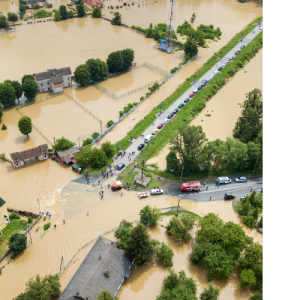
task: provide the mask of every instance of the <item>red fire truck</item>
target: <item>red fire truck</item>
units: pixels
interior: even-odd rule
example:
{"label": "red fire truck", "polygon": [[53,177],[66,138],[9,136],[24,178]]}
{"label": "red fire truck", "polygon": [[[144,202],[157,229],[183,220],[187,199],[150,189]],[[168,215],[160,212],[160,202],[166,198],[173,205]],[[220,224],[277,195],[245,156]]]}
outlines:
{"label": "red fire truck", "polygon": [[181,190],[184,191],[200,191],[201,185],[200,181],[190,181],[186,183],[182,183],[181,186]]}

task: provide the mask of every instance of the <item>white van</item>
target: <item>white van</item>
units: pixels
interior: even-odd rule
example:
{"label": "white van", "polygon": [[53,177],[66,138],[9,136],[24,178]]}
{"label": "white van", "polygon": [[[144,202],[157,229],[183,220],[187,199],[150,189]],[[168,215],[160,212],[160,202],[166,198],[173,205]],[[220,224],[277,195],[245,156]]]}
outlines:
{"label": "white van", "polygon": [[229,177],[225,176],[221,177],[218,177],[218,183],[221,184],[226,184],[231,183],[231,179]]}
{"label": "white van", "polygon": [[144,140],[145,144],[146,143],[150,142],[153,138],[154,136],[150,134],[146,136]]}

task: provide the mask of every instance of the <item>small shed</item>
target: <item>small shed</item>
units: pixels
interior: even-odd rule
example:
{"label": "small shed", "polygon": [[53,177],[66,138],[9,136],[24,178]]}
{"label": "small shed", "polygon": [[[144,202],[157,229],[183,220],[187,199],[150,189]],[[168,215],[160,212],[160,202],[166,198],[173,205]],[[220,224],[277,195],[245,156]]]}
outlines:
{"label": "small shed", "polygon": [[44,160],[48,159],[49,155],[48,154],[48,144],[44,144],[37,147],[22,151],[18,152],[10,153],[10,154],[12,161],[13,167],[16,168],[23,166],[25,164],[25,160],[31,159]]}
{"label": "small shed", "polygon": [[126,255],[123,251],[117,248],[114,242],[100,236],[76,272],[59,298],[59,300],[76,299],[84,299],[93,300],[97,299],[97,295],[104,290],[110,291],[115,297],[125,278],[128,278],[131,271],[130,269],[134,261]]}
{"label": "small shed", "polygon": [[70,164],[74,164],[77,163],[76,158],[75,160],[75,155],[79,153],[80,153],[81,149],[80,149],[75,146],[73,146],[69,148],[64,150],[58,151],[56,152],[59,158],[62,163]]}

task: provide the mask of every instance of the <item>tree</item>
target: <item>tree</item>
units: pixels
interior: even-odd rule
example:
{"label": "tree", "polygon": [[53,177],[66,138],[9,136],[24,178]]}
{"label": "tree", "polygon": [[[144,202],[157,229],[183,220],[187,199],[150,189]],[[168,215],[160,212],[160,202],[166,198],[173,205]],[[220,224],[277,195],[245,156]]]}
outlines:
{"label": "tree", "polygon": [[171,268],[169,275],[163,279],[163,283],[162,292],[156,298],[156,300],[181,300],[185,299],[192,300],[197,300],[196,291],[197,293],[197,285],[195,280],[191,277],[187,277],[184,271],[179,272],[178,274]]}
{"label": "tree", "polygon": [[166,157],[167,166],[167,170],[175,175],[180,176],[181,169],[180,168],[180,163],[179,159],[178,159],[175,151],[171,150]]}
{"label": "tree", "polygon": [[84,17],[85,15],[85,9],[83,3],[80,3],[76,5],[76,8],[78,17]]}
{"label": "tree", "polygon": [[16,14],[17,13],[12,12],[8,12],[7,14],[7,18],[9,22],[10,21],[14,22],[18,20],[18,18]]}
{"label": "tree", "polygon": [[201,293],[200,298],[200,300],[218,300],[220,293],[220,291],[218,287],[215,287],[214,289],[213,285],[209,284],[210,285],[206,288],[203,289],[205,290]]}
{"label": "tree", "polygon": [[24,95],[29,99],[33,99],[35,98],[38,91],[38,85],[36,81],[34,80],[26,79],[23,85],[23,87]]}
{"label": "tree", "polygon": [[118,300],[119,298],[113,296],[111,292],[106,290],[103,291],[97,295],[97,300]]}
{"label": "tree", "polygon": [[256,284],[256,280],[255,275],[253,271],[248,269],[245,269],[241,271],[240,280],[241,278],[241,285],[244,289],[245,288],[251,285],[255,285]]}
{"label": "tree", "polygon": [[67,19],[68,15],[67,9],[65,5],[60,5],[59,10],[60,15],[62,20]]}
{"label": "tree", "polygon": [[[75,78],[75,82],[81,85],[86,85],[90,82],[91,78],[91,73],[90,75],[89,69],[87,65],[88,64],[82,64],[78,66],[77,66],[74,73]],[[77,7],[79,5],[78,3]]]}
{"label": "tree", "polygon": [[83,147],[80,153],[76,154],[75,157],[78,163],[84,168],[90,165],[91,163],[93,148],[92,150],[91,145],[87,145]]}
{"label": "tree", "polygon": [[22,86],[19,82],[15,80],[13,81],[9,80],[5,80],[4,83],[10,83],[13,87],[15,91],[16,100],[17,99],[18,99],[22,96],[23,92],[22,90]]}
{"label": "tree", "polygon": [[93,139],[92,138],[88,138],[85,140],[83,140],[83,142],[82,146],[90,145],[93,141]]}
{"label": "tree", "polygon": [[16,98],[15,91],[13,87],[10,83],[0,83],[0,102],[4,105],[10,105],[14,102]]}
{"label": "tree", "polygon": [[18,123],[18,126],[21,133],[28,136],[32,131],[32,125],[31,118],[27,116],[22,116],[24,117],[21,117]]}
{"label": "tree", "polygon": [[262,250],[262,245],[261,245],[257,243],[253,243],[253,239],[251,239],[251,240],[246,246],[244,251],[241,256],[239,263],[241,268],[244,269],[252,269],[253,266],[258,264],[262,264],[263,255]]}
{"label": "tree", "polygon": [[123,60],[122,52],[120,51],[116,51],[109,54],[106,62],[108,67],[109,72],[119,72],[123,70],[124,61]]}
{"label": "tree", "polygon": [[193,57],[194,55],[198,54],[198,48],[194,40],[190,38],[188,38],[186,42],[185,44],[184,42],[184,49],[185,55],[189,57]]}
{"label": "tree", "polygon": [[63,137],[61,139],[57,139],[55,143],[52,147],[55,151],[59,151],[67,149],[75,145],[74,143]]}
{"label": "tree", "polygon": [[10,250],[14,253],[12,258],[15,258],[17,255],[19,253],[25,249],[26,248],[27,240],[26,236],[23,234],[19,233],[15,233],[10,237],[9,241],[8,246]]}
{"label": "tree", "polygon": [[100,134],[98,132],[94,132],[92,135],[93,140],[95,140]]}
{"label": "tree", "polygon": [[259,89],[254,89],[246,95],[246,99],[243,104],[239,104],[242,109],[241,115],[238,119],[235,125],[234,133],[233,137],[240,139],[243,143],[247,143],[250,141],[254,141],[258,136],[262,129],[262,119],[263,115],[262,94]]}
{"label": "tree", "polygon": [[140,216],[140,223],[147,227],[148,224],[155,225],[156,225],[158,220],[159,220],[161,212],[160,209],[159,209],[155,207],[151,207],[147,205],[141,210],[139,214]]}
{"label": "tree", "polygon": [[196,18],[196,14],[194,13],[193,12],[191,19],[191,23],[195,23],[194,22]]}
{"label": "tree", "polygon": [[121,14],[118,12],[114,12],[114,16],[116,16],[112,19],[111,24],[114,25],[122,25],[121,18]]}
{"label": "tree", "polygon": [[92,17],[93,18],[101,18],[102,16],[101,8],[98,6],[97,6],[93,8]]}
{"label": "tree", "polygon": [[[259,221],[258,226],[259,228],[263,228],[263,217],[261,217]],[[1,118],[0,117],[0,119],[1,119]]]}
{"label": "tree", "polygon": [[174,253],[172,249],[167,245],[163,242],[161,246],[157,249],[157,257],[161,259],[164,264],[168,267],[172,267],[173,265],[172,258],[173,260]]}
{"label": "tree", "polygon": [[0,123],[3,115],[3,106],[0,101]]}
{"label": "tree", "polygon": [[96,168],[100,168],[107,165],[109,161],[104,151],[100,148],[93,148],[92,151],[90,164],[91,166]]}
{"label": "tree", "polygon": [[60,275],[57,274],[53,275],[48,275],[43,278],[36,274],[36,278],[32,278],[26,283],[26,287],[25,292],[19,295],[15,298],[12,300],[29,300],[33,299],[42,300],[46,300],[50,298],[50,297],[57,298],[58,298],[61,293],[60,289],[61,285],[59,281],[59,276]]}
{"label": "tree", "polygon": [[127,242],[126,253],[128,255],[132,257],[135,257],[135,262],[138,266],[142,266],[144,264],[149,261],[154,252],[152,248],[151,247],[151,243],[150,238],[147,232],[146,228],[143,224],[139,223],[138,225],[134,227]]}
{"label": "tree", "polygon": [[94,81],[99,81],[101,78],[102,73],[101,71],[101,67],[97,60],[93,59],[90,59],[86,61],[86,65],[90,74],[90,79]]}
{"label": "tree", "polygon": [[132,65],[134,58],[134,51],[132,49],[128,48],[125,49],[121,51],[121,52],[123,59],[123,69],[125,70],[132,66]]}
{"label": "tree", "polygon": [[118,246],[121,249],[126,250],[127,242],[133,229],[133,227],[132,223],[125,221],[127,220],[122,220],[118,228],[115,232],[114,235],[116,238],[120,239]]}
{"label": "tree", "polygon": [[254,295],[249,298],[249,300],[263,300],[263,294],[259,292],[256,292]]}
{"label": "tree", "polygon": [[178,134],[171,138],[170,143],[171,145],[170,150],[175,152],[176,156],[179,160],[180,164],[181,165],[174,169],[181,169],[184,165],[184,174],[189,175],[200,172],[200,167],[211,160],[208,147],[204,145],[207,140],[201,126],[192,126],[180,126]]}
{"label": "tree", "polygon": [[112,142],[108,141],[105,141],[107,142],[102,143],[101,148],[104,152],[108,158],[112,158],[114,155],[116,151],[116,149],[114,145],[110,143]]}
{"label": "tree", "polygon": [[108,67],[105,61],[99,60],[101,59],[96,59],[97,62],[100,67],[101,71],[100,75],[100,79],[104,79],[107,78],[108,74],[109,74]]}
{"label": "tree", "polygon": [[75,12],[71,10],[70,9],[67,13],[68,17],[67,15],[68,18],[73,18],[75,14]]}
{"label": "tree", "polygon": [[191,230],[192,230],[195,224],[195,218],[193,215],[185,213],[181,213],[177,218],[177,216],[173,216],[169,223],[166,227],[168,234],[173,235],[175,239],[179,241],[181,245],[183,240],[191,240],[191,236],[189,232]]}
{"label": "tree", "polygon": [[23,76],[21,80],[21,83],[23,87],[25,81],[28,79],[35,80],[34,76],[30,74],[27,74],[23,75]]}
{"label": "tree", "polygon": [[6,17],[4,16],[0,16],[0,28],[5,28],[6,26]]}

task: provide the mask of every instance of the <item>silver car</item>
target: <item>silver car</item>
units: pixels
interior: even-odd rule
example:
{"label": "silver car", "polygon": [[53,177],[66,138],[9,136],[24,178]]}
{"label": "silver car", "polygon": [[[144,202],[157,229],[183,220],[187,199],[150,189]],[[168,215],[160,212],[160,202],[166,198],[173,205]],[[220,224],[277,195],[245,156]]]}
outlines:
{"label": "silver car", "polygon": [[247,181],[246,177],[242,176],[241,177],[235,178],[235,182],[247,182]]}

